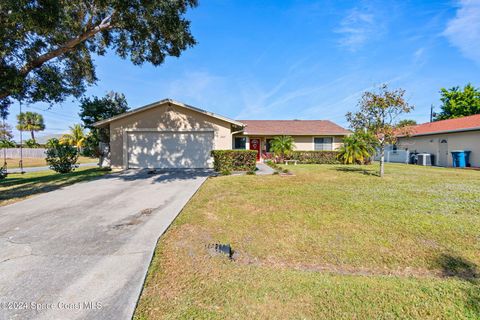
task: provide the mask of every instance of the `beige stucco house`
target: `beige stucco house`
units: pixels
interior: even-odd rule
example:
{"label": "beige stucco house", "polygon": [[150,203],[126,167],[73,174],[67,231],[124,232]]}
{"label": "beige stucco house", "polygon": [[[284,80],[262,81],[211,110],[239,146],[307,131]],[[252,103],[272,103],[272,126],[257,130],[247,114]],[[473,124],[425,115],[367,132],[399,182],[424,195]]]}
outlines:
{"label": "beige stucco house", "polygon": [[433,165],[451,167],[453,160],[451,151],[462,150],[470,151],[470,165],[473,167],[480,167],[480,115],[474,115],[461,118],[452,119],[422,124],[412,127],[411,134],[399,137],[396,147],[399,150],[406,150],[411,153],[425,153],[433,155]]}
{"label": "beige stucco house", "polygon": [[289,135],[294,138],[296,150],[334,150],[340,146],[343,137],[349,134],[347,130],[327,120],[250,120],[238,121],[169,99],[165,99],[111,118],[94,123],[97,128],[107,128],[110,133],[109,156],[110,166],[117,168],[211,168],[213,161],[210,154],[211,150],[227,149],[246,149],[257,150],[259,162],[269,152],[269,139],[279,135]]}

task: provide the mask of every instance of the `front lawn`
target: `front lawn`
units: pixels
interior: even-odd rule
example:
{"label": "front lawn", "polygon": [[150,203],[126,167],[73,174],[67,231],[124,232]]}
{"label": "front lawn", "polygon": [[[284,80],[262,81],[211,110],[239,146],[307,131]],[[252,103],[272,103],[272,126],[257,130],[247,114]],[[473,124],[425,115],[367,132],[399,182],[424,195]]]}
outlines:
{"label": "front lawn", "polygon": [[65,174],[60,174],[50,170],[46,171],[34,172],[22,174],[18,173],[10,173],[5,180],[0,180],[0,206],[2,206],[22,200],[32,195],[50,191],[75,183],[89,180],[107,173],[107,171],[101,168],[78,168],[73,172]]}
{"label": "front lawn", "polygon": [[[139,319],[191,318],[202,319],[260,318],[281,319],[379,319],[411,318],[418,319],[480,319],[480,284],[479,280],[480,250],[480,171],[462,170],[387,164],[385,179],[374,176],[378,166],[309,165],[287,166],[296,176],[252,176],[218,177],[209,179],[189,203],[159,243],[135,317]],[[235,261],[211,256],[205,246],[210,243],[230,243],[236,253]]]}
{"label": "front lawn", "polygon": [[[48,165],[45,160],[45,158],[23,158],[23,166],[24,168],[29,167],[39,167],[48,166]],[[21,159],[15,158],[16,159],[11,158],[7,158],[6,160],[8,168],[9,169],[15,169],[19,168],[19,160]],[[98,163],[98,158],[93,158],[81,156],[78,159],[77,163],[81,164],[84,163]],[[4,160],[0,152],[0,166],[3,166]]]}

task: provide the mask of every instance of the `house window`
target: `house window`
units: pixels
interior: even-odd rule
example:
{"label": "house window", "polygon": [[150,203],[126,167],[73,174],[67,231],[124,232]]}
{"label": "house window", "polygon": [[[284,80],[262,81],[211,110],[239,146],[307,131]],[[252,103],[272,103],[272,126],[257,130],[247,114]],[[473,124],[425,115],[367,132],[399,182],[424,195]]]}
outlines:
{"label": "house window", "polygon": [[333,141],[332,137],[323,137],[321,138],[314,138],[314,150],[319,151],[331,151],[332,149],[332,143]]}
{"label": "house window", "polygon": [[246,137],[235,137],[234,140],[234,149],[246,149]]}

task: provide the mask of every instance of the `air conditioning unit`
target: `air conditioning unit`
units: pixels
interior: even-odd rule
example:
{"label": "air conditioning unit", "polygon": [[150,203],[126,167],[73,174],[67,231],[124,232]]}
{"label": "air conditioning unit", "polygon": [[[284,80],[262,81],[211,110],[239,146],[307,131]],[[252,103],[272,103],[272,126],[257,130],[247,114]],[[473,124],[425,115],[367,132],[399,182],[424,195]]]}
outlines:
{"label": "air conditioning unit", "polygon": [[423,153],[421,153],[417,155],[417,165],[430,166],[432,165],[432,158],[431,154]]}

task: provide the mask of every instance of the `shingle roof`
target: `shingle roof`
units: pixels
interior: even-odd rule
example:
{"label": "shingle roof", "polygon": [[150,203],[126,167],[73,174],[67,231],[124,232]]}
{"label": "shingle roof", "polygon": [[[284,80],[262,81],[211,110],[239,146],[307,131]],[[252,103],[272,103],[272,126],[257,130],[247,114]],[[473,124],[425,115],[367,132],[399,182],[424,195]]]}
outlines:
{"label": "shingle roof", "polygon": [[244,130],[244,134],[251,135],[347,135],[351,132],[330,121],[326,120],[239,120],[239,122],[244,123],[246,126]]}
{"label": "shingle roof", "polygon": [[146,110],[157,107],[164,104],[172,104],[184,108],[199,112],[224,121],[234,124],[238,126],[242,126],[243,124],[237,121],[205,110],[189,105],[168,98],[150,104],[139,108],[134,109],[116,116],[103,120],[97,122],[92,125],[98,127],[104,126],[111,122]]}
{"label": "shingle roof", "polygon": [[420,135],[424,135],[440,133],[455,132],[467,131],[476,130],[480,130],[480,114],[474,115],[465,117],[445,120],[422,124],[411,127],[411,136]]}

